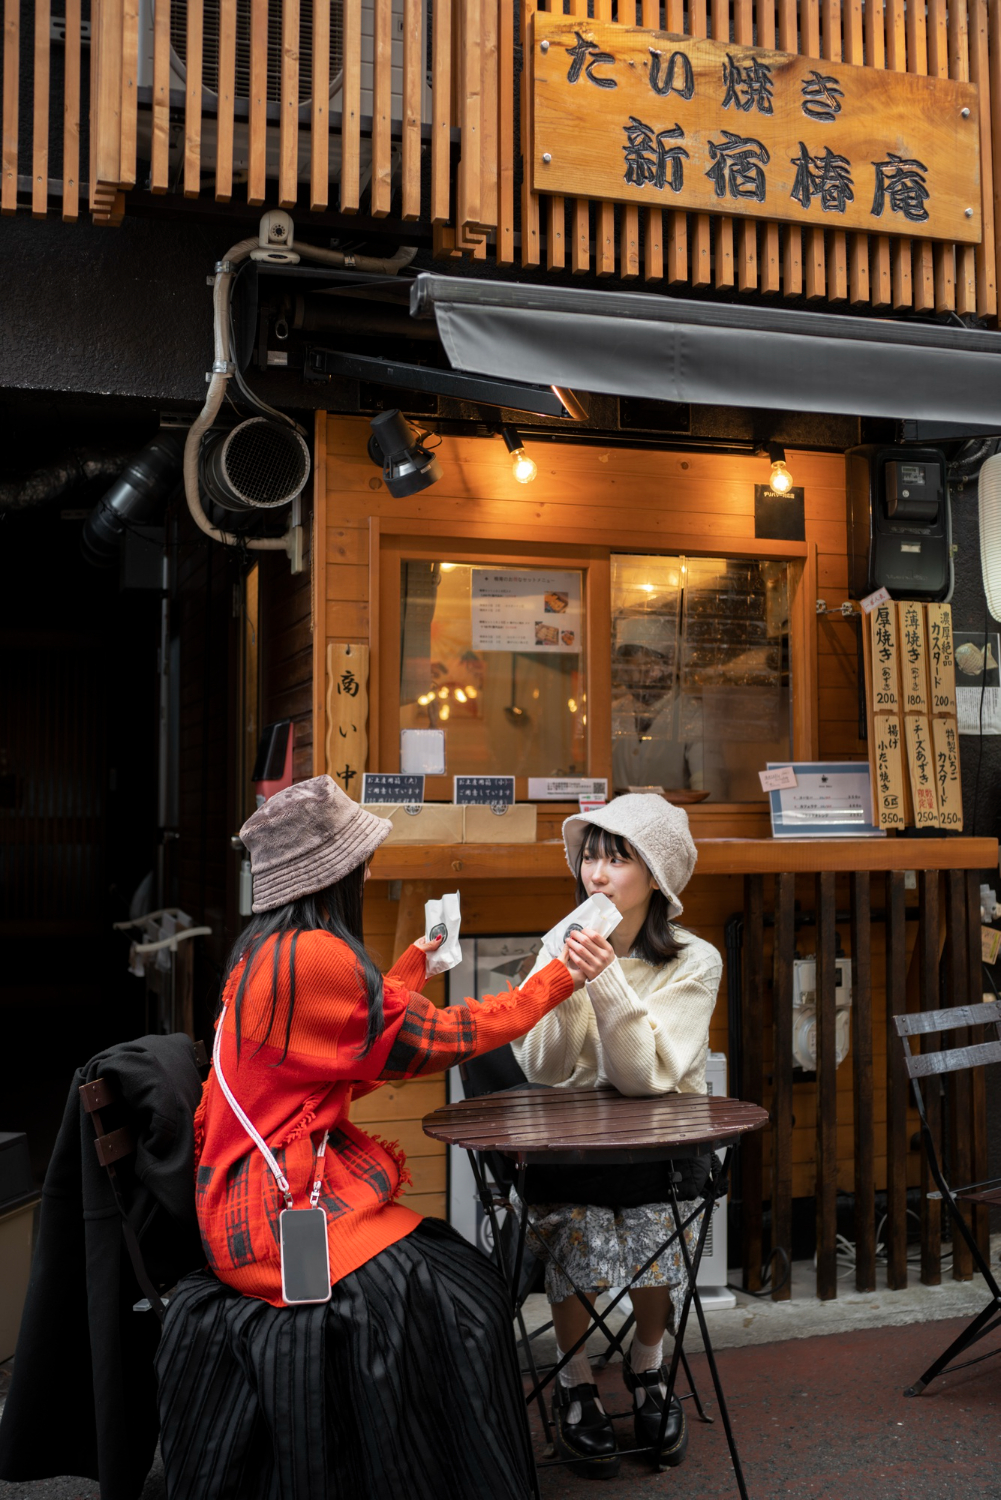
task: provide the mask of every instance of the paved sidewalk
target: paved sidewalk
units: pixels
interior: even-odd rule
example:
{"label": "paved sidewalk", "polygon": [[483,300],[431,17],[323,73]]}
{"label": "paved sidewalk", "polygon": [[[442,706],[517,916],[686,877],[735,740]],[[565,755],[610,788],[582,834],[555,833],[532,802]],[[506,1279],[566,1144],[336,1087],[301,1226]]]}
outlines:
{"label": "paved sidewalk", "polygon": [[[793,1340],[719,1352],[718,1361],[751,1500],[770,1500],[790,1494],[808,1500],[997,1500],[1001,1493],[1001,1357],[935,1382],[921,1399],[906,1399],[901,1392],[965,1325],[962,1319]],[[671,1495],[672,1500],[736,1500],[737,1491],[714,1399],[712,1427],[691,1420],[692,1402],[685,1403],[691,1424],[688,1456],[682,1467],[657,1475],[637,1460],[624,1460],[618,1479],[598,1483],[578,1478],[565,1469],[550,1469],[541,1476],[544,1500],[579,1499],[591,1489],[599,1497]],[[626,1411],[630,1404],[617,1361],[597,1376],[607,1410]],[[704,1402],[713,1394],[705,1356],[693,1355],[690,1362]],[[631,1423],[617,1424],[624,1447],[631,1438]],[[996,1335],[980,1346],[981,1352],[997,1345]],[[533,1412],[536,1435],[542,1430]]]}

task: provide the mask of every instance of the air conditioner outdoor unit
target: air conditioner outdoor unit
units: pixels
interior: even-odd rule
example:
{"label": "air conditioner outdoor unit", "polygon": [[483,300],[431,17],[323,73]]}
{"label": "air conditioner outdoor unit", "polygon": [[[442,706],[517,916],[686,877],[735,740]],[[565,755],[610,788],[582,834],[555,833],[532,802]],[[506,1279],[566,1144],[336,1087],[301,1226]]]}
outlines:
{"label": "air conditioner outdoor unit", "polygon": [[[220,31],[220,0],[203,0],[203,102],[214,110],[217,98]],[[282,25],[281,0],[267,0],[267,102],[276,105],[281,103]],[[187,0],[172,0],[170,7],[170,91],[186,90]],[[250,36],[251,0],[236,0],[235,99],[246,102],[250,93]],[[342,111],[343,48],[343,14],[341,0],[332,0],[330,13],[329,106],[331,113]],[[361,47],[361,116],[373,116],[373,58],[374,0],[362,0]],[[391,119],[402,120],[404,0],[392,0]],[[154,25],[156,0],[139,0],[139,88],[153,86]],[[311,5],[300,6],[299,39],[299,105],[308,105],[311,98],[313,43]],[[249,168],[248,122],[237,117],[234,129],[233,182],[245,181]],[[427,30],[425,5],[420,6],[422,121],[431,122],[431,90],[427,70]],[[279,176],[279,128],[277,123],[268,126],[266,142],[266,171],[269,179]],[[216,120],[210,117],[202,120],[202,159],[207,169],[215,168]],[[299,134],[298,177],[301,182],[310,178],[310,130],[304,126]],[[329,137],[329,180],[339,181],[341,166],[340,134],[332,132]],[[371,172],[371,141],[363,137],[360,150],[362,186],[367,185]],[[184,127],[181,123],[171,126],[171,156],[184,150]],[[144,111],[140,117],[140,149],[149,147],[150,117]],[[394,149],[394,168],[399,153]]]}

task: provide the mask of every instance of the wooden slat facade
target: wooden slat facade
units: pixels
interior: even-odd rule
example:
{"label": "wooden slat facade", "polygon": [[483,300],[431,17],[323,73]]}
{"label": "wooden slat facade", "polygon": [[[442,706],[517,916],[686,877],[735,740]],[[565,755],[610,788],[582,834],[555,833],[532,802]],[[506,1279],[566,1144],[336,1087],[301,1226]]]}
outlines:
{"label": "wooden slat facade", "polygon": [[[236,0],[206,10],[203,0],[184,0],[186,51],[184,84],[169,69],[170,0],[157,0],[151,78],[141,89],[137,0],[94,0],[91,20],[89,209],[99,222],[120,222],[140,161],[150,161],[149,190],[285,206],[301,217],[338,203],[341,212],[400,219],[432,230],[437,254],[634,281],[654,289],[708,288],[905,313],[958,313],[996,322],[998,262],[994,180],[1001,130],[1001,0],[927,0],[917,8],[895,0],[697,0],[623,0],[616,19],[678,34],[782,48],[819,59],[975,82],[980,94],[983,239],[977,247],[764,222],[535,194],[522,167],[529,152],[531,67],[527,28],[537,0],[401,0],[398,36],[392,0],[282,0],[278,58],[268,56],[268,0],[250,0],[249,100],[237,99],[235,67]],[[65,70],[50,70],[48,0],[36,0],[31,34],[23,34],[20,6],[4,0],[2,212],[15,212],[19,200],[38,215],[56,210],[69,220],[79,215],[79,4],[69,0]],[[60,124],[65,132],[61,184],[48,180],[49,143]],[[543,9],[587,18],[588,0],[544,0]],[[330,38],[341,34],[342,69],[331,73]],[[593,0],[596,18],[611,19],[611,0]],[[25,49],[34,49],[28,74],[17,65]]]}

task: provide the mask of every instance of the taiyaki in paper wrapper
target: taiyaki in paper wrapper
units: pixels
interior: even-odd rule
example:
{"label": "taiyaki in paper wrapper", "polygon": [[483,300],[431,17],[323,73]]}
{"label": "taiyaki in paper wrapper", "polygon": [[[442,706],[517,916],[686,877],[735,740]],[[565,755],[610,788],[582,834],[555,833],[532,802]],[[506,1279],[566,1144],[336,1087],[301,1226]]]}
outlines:
{"label": "taiyaki in paper wrapper", "polygon": [[554,926],[543,938],[543,945],[552,958],[559,958],[571,932],[587,927],[606,939],[621,920],[621,913],[607,897],[598,894],[588,898],[571,913]]}
{"label": "taiyaki in paper wrapper", "polygon": [[461,951],[459,939],[461,921],[459,892],[444,895],[440,900],[428,900],[425,905],[425,938],[429,940],[442,936],[443,940],[438,949],[426,952],[426,970],[428,978],[449,971],[461,962]]}

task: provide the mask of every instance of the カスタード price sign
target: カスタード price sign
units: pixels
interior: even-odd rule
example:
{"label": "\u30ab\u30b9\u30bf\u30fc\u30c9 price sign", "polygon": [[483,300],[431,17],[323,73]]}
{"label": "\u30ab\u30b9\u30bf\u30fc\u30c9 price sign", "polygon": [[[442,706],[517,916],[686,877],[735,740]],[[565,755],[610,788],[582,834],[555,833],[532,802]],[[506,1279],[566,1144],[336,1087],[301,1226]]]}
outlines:
{"label": "\u30ab\u30b9\u30bf\u30fc\u30c9 price sign", "polygon": [[981,240],[980,162],[978,92],[971,84],[678,36],[539,11],[533,18],[530,150],[534,191],[848,229],[974,243]]}

